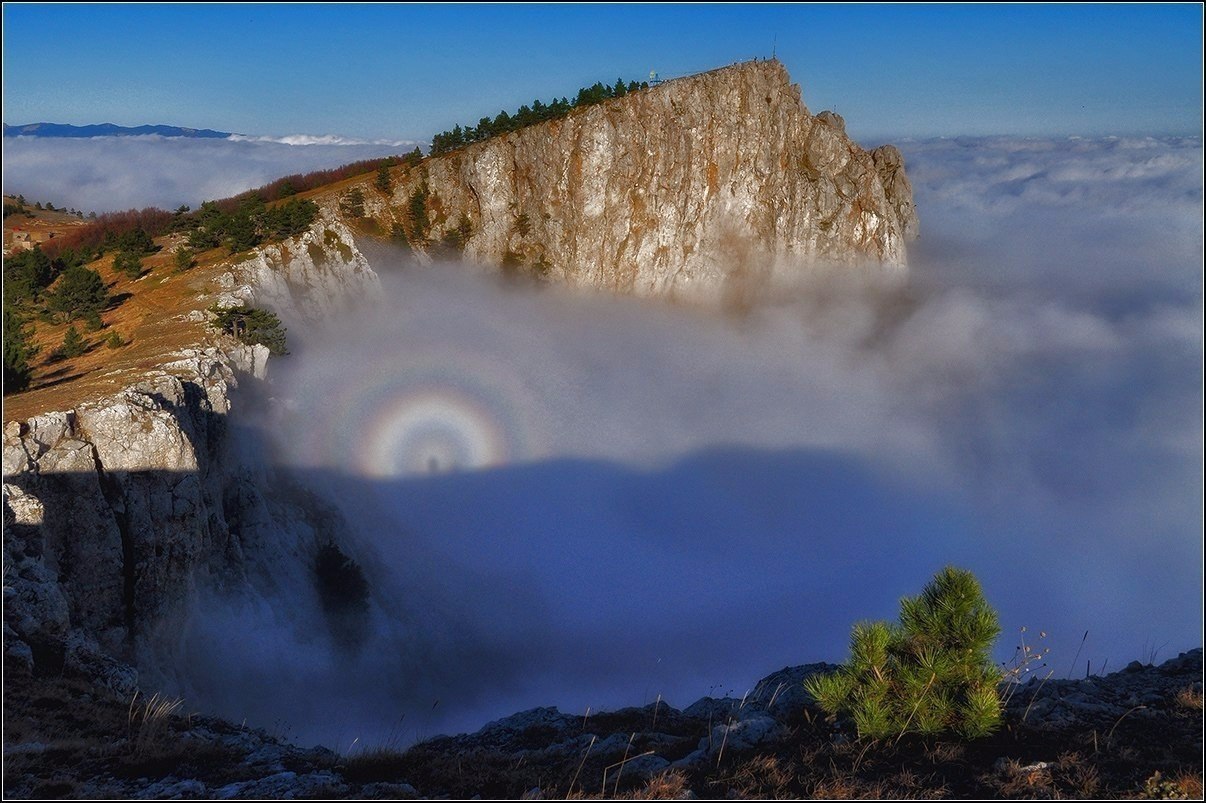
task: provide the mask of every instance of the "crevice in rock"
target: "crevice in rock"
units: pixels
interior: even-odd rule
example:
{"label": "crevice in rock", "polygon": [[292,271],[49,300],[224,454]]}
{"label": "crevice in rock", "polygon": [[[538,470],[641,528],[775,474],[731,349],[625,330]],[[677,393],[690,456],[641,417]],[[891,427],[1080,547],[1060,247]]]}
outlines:
{"label": "crevice in rock", "polygon": [[34,638],[30,638],[27,642],[33,656],[33,670],[35,677],[62,676],[65,665],[65,645],[61,642]]}
{"label": "crevice in rock", "polygon": [[122,550],[122,609],[127,641],[132,643],[136,635],[136,557],[133,534],[129,524],[122,487],[116,477],[106,472],[95,447],[90,444],[99,485],[112,513],[114,523],[120,535]]}

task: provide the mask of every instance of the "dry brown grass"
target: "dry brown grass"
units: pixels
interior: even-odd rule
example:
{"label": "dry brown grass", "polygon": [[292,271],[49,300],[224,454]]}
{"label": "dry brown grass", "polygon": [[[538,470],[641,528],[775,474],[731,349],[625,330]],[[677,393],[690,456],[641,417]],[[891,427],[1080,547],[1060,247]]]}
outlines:
{"label": "dry brown grass", "polygon": [[807,797],[815,799],[888,799],[890,795],[888,786],[881,782],[866,783],[852,777],[825,778],[813,785]]}
{"label": "dry brown grass", "polygon": [[1201,775],[1187,772],[1181,772],[1169,777],[1164,777],[1163,773],[1156,771],[1145,781],[1141,793],[1137,796],[1143,799],[1185,800],[1202,799],[1203,792]]}
{"label": "dry brown grass", "polygon": [[762,755],[743,761],[734,766],[731,772],[724,777],[715,780],[714,783],[727,786],[741,799],[763,799],[793,797],[791,787],[797,778],[794,766],[786,764],[775,755]]}
{"label": "dry brown grass", "polygon": [[653,777],[643,786],[618,795],[614,799],[639,800],[672,800],[689,799],[690,789],[686,778],[682,773],[675,771],[669,771]]}
{"label": "dry brown grass", "polygon": [[133,756],[140,757],[161,746],[168,732],[171,717],[177,714],[184,701],[178,698],[168,698],[157,693],[148,698],[139,699],[140,693],[136,692],[130,703],[127,724],[128,736]]}
{"label": "dry brown grass", "polygon": [[345,758],[340,767],[343,776],[350,781],[364,783],[405,780],[405,767],[403,751],[387,747],[378,747],[360,750]]}
{"label": "dry brown grass", "polygon": [[1058,786],[1062,789],[1070,789],[1077,797],[1086,798],[1096,797],[1101,788],[1100,773],[1087,757],[1077,752],[1068,752],[1061,755],[1055,765],[1053,775]]}
{"label": "dry brown grass", "polygon": [[[159,366],[169,354],[203,343],[208,333],[205,323],[182,320],[190,311],[206,309],[216,299],[216,280],[226,262],[223,250],[215,249],[198,255],[198,265],[186,273],[176,273],[172,253],[176,240],[169,237],[157,241],[165,246],[159,252],[143,258],[144,275],[135,280],[113,270],[111,255],[88,266],[100,273],[114,298],[126,297],[101,315],[105,328],[89,333],[78,320],[75,326],[93,346],[82,356],[53,363],[48,358],[61,343],[70,324],[32,320],[33,342],[40,350],[31,362],[33,371],[29,391],[4,396],[5,420],[23,420],[43,412],[72,409],[84,401],[109,396],[138,381],[146,372]],[[107,348],[102,340],[115,330],[128,343],[116,349]]]}
{"label": "dry brown grass", "polygon": [[1016,759],[1008,759],[1000,773],[999,796],[1009,798],[1049,798],[1053,787],[1051,767],[1043,762],[1024,764]]}
{"label": "dry brown grass", "polygon": [[1196,687],[1191,685],[1180,690],[1177,694],[1175,699],[1178,705],[1184,708],[1200,712],[1203,710],[1203,697],[1201,687]]}
{"label": "dry brown grass", "polygon": [[938,764],[953,762],[959,760],[964,756],[966,749],[962,744],[944,741],[925,747],[925,757],[933,763]]}
{"label": "dry brown grass", "polygon": [[1181,790],[1185,795],[1185,799],[1195,800],[1203,800],[1203,777],[1201,773],[1183,772],[1174,776],[1172,780],[1173,784]]}

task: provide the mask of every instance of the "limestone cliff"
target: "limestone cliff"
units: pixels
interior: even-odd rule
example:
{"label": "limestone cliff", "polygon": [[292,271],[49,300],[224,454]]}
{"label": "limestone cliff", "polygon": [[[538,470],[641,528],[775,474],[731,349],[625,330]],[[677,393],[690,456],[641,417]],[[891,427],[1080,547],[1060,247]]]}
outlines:
{"label": "limestone cliff", "polygon": [[[195,348],[167,355],[140,380],[115,396],[85,400],[72,408],[5,423],[3,446],[4,497],[5,635],[6,662],[41,672],[74,671],[128,692],[137,680],[131,666],[155,676],[180,633],[194,594],[202,581],[227,588],[288,582],[306,570],[306,556],[333,537],[326,512],[299,490],[282,488],[254,454],[245,460],[246,445],[229,416],[236,387],[265,378],[268,353],[264,346],[248,346],[216,333]],[[377,291],[377,279],[346,227],[328,217],[297,237],[258,249],[251,258],[229,263],[217,278],[218,296],[199,298],[195,315],[211,303],[232,306],[243,300],[276,308],[287,321],[315,318]],[[292,561],[281,560],[281,550],[292,553]],[[247,578],[269,565],[253,583]]]}
{"label": "limestone cliff", "polygon": [[234,296],[273,310],[286,321],[311,322],[329,318],[350,304],[362,304],[379,295],[380,285],[378,277],[361,251],[348,227],[328,211],[307,231],[283,243],[268,244],[255,249],[250,257],[235,264],[221,282]]}
{"label": "limestone cliff", "polygon": [[[383,196],[367,178],[361,182],[366,211],[386,229],[407,225],[411,198],[426,187],[429,228],[410,237],[434,243],[467,223],[466,258],[483,263],[521,265],[548,278],[638,295],[713,296],[730,280],[757,270],[790,271],[811,260],[906,266],[906,242],[918,232],[911,191],[899,151],[888,145],[867,153],[845,135],[843,120],[833,113],[810,114],[782,64],[773,60],[745,63],[665,83],[424,161]],[[328,197],[328,208],[337,209],[339,198]]]}

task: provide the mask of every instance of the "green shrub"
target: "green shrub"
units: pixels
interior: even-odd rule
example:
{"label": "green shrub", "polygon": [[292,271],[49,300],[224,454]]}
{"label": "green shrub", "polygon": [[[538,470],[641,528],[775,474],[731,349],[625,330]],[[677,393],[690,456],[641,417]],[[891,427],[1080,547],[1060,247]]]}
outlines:
{"label": "green shrub", "polygon": [[82,355],[88,350],[89,344],[87,340],[83,338],[73,325],[68,329],[60,346],[52,355],[55,359],[67,359]]}
{"label": "green shrub", "polygon": [[345,215],[355,219],[359,219],[365,217],[364,198],[363,191],[358,187],[352,189],[343,196],[340,201],[340,211]]}
{"label": "green shrub", "polygon": [[524,264],[523,255],[509,249],[503,255],[501,267],[505,275],[515,275],[519,273]]}
{"label": "green shrub", "polygon": [[374,186],[383,193],[389,194],[392,188],[392,179],[390,173],[390,168],[394,163],[393,158],[387,158],[379,164],[375,181]]}
{"label": "green shrub", "polygon": [[139,254],[135,252],[122,250],[118,252],[114,259],[113,266],[115,270],[124,274],[133,279],[137,279],[142,273],[143,268]]}
{"label": "green shrub", "polygon": [[468,219],[462,215],[456,227],[445,232],[432,250],[432,255],[434,259],[453,260],[460,258],[463,254],[469,238],[472,232],[472,228]]}
{"label": "green shrub", "polygon": [[404,226],[394,221],[391,228],[390,241],[404,251],[408,252],[412,251],[409,239]]}
{"label": "green shrub", "polygon": [[860,736],[876,739],[911,732],[929,735],[951,730],[970,739],[991,733],[1000,723],[1001,704],[996,687],[1003,676],[989,655],[1000,630],[997,615],[984,598],[979,583],[972,573],[949,566],[940,571],[918,596],[901,599],[900,623],[861,622],[852,629],[850,661],[834,673],[809,677],[804,686],[826,712],[851,717]]}
{"label": "green shrub", "polygon": [[174,259],[175,267],[178,272],[186,271],[192,268],[196,264],[194,251],[186,246],[179,246],[174,252]]}

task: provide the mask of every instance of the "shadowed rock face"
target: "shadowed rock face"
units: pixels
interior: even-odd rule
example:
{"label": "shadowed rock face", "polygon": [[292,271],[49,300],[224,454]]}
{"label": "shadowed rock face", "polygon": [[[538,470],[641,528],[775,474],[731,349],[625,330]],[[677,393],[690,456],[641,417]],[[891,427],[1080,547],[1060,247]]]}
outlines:
{"label": "shadowed rock face", "polygon": [[878,262],[902,269],[906,264],[905,243],[918,232],[911,190],[899,151],[890,145],[867,153],[845,135],[843,120],[833,113],[810,114],[783,66],[776,61],[746,63],[672,81],[431,159],[400,181],[386,200],[364,180],[367,213],[389,226],[405,220],[411,196],[424,184],[429,191],[427,240],[434,243],[466,221],[470,232],[464,255],[483,264],[519,263],[548,278],[638,295],[715,296],[732,276],[752,269],[789,271],[810,260],[844,263]]}

